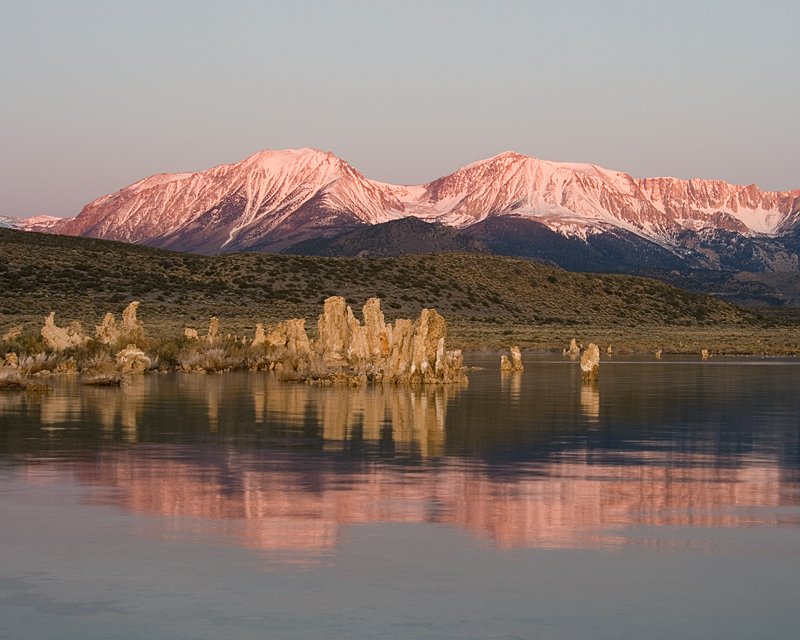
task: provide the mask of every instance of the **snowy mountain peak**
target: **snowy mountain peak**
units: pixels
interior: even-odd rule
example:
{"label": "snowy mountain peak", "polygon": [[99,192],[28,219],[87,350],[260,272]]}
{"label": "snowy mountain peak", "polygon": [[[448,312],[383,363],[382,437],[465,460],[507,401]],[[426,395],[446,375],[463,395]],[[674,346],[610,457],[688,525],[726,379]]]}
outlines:
{"label": "snowy mountain peak", "polygon": [[762,192],[756,185],[738,186],[715,180],[660,178],[639,179],[592,164],[552,162],[508,151],[463,167],[446,176],[418,186],[398,186],[370,180],[331,152],[305,148],[282,150],[262,150],[237,163],[222,165],[196,173],[156,174],[88,204],[76,218],[54,224],[54,232],[122,240],[211,253],[224,250],[279,248],[306,238],[355,225],[381,223],[409,215],[462,228],[496,217],[528,218],[564,235],[581,237],[618,228],[670,248],[684,230],[725,229],[748,235],[783,233],[800,223],[800,192]]}

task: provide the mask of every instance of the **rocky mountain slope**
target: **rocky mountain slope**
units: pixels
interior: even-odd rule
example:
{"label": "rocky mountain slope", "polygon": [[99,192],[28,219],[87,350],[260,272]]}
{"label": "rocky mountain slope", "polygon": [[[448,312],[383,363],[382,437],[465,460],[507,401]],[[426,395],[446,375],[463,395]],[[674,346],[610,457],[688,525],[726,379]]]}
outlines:
{"label": "rocky mountain slope", "polygon": [[[311,149],[260,152],[240,162],[190,174],[157,174],[90,203],[74,218],[28,228],[62,234],[87,236],[207,254],[247,251],[350,255],[392,255],[433,250],[481,250],[540,259],[572,269],[648,273],[699,270],[735,272],[797,272],[800,258],[800,191],[774,192],[712,180],[661,178],[638,179],[594,165],[549,162],[510,152],[474,163],[424,185],[400,186],[371,181],[336,155]],[[437,240],[421,226],[422,235],[397,232],[401,227],[389,225],[391,232],[368,229],[409,217],[455,230],[445,241],[441,231]]]}
{"label": "rocky mountain slope", "polygon": [[620,228],[669,248],[681,246],[681,235],[687,231],[724,230],[747,236],[776,236],[795,228],[800,217],[800,190],[788,192],[763,192],[754,185],[738,186],[715,180],[639,179],[593,165],[548,162],[509,152],[470,165],[425,185],[399,186],[371,181],[335,155],[310,149],[261,152],[238,163],[220,166],[194,174],[158,174],[89,203],[76,218],[61,222],[54,229],[60,233],[98,237],[162,246],[181,246],[201,252],[222,252],[284,244],[301,235],[349,225],[382,223],[408,215],[462,229],[493,217],[517,217],[534,220],[563,235],[582,238]]}

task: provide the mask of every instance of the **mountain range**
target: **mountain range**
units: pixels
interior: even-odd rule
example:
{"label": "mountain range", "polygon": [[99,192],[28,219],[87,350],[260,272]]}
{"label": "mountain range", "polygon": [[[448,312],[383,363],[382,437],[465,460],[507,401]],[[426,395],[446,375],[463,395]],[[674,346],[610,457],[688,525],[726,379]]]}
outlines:
{"label": "mountain range", "polygon": [[717,180],[663,178],[638,178],[590,164],[548,162],[512,152],[503,153],[422,185],[394,185],[371,180],[334,154],[311,149],[262,151],[242,161],[194,173],[154,175],[87,204],[75,218],[26,224],[27,229],[108,239],[205,254],[254,251],[335,255],[378,255],[438,251],[481,251],[534,258],[575,270],[668,274],[685,279],[706,272],[737,273],[797,272],[800,261],[800,190],[781,192],[761,191],[756,185],[740,186]]}

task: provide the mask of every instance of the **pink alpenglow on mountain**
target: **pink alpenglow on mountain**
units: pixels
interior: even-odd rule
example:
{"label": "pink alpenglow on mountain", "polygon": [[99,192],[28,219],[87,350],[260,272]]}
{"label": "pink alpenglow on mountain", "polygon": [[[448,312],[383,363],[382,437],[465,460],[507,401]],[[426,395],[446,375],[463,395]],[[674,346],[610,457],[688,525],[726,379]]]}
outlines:
{"label": "pink alpenglow on mountain", "polygon": [[629,175],[588,164],[549,162],[510,152],[466,166],[451,174],[419,186],[397,186],[369,180],[347,163],[331,153],[308,149],[260,152],[240,162],[189,174],[158,174],[88,203],[76,217],[45,225],[39,230],[124,241],[206,254],[247,250],[278,251],[309,238],[328,235],[356,226],[378,224],[410,216],[462,229],[494,217],[534,220],[562,236],[582,238],[617,228],[667,248],[677,245],[676,237],[684,231],[725,230],[748,236],[776,236],[794,229],[800,217],[800,190],[785,192],[760,191],[755,185],[739,186],[716,180],[661,178],[635,179]]}

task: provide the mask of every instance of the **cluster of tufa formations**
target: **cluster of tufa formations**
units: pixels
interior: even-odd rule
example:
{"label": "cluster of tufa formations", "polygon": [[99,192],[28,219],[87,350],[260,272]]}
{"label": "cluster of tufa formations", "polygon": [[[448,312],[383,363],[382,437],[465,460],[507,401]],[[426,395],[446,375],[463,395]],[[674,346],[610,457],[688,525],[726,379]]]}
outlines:
{"label": "cluster of tufa formations", "polygon": [[[111,313],[106,313],[92,336],[84,334],[80,323],[72,322],[65,326],[57,326],[54,312],[49,313],[35,336],[25,332],[23,325],[10,326],[0,337],[0,388],[12,389],[32,387],[29,377],[54,373],[79,373],[85,384],[120,385],[133,375],[153,371],[175,371],[207,373],[237,370],[274,371],[283,379],[322,383],[454,384],[467,381],[461,350],[446,350],[447,325],[443,316],[431,309],[423,309],[415,320],[401,319],[387,324],[378,298],[370,298],[363,307],[360,320],[342,296],[326,298],[314,332],[307,331],[305,318],[294,318],[271,325],[256,323],[253,338],[223,334],[219,318],[212,317],[204,334],[191,327],[184,327],[181,337],[149,336],[137,315],[140,302],[131,302],[124,310],[120,321]],[[583,382],[596,383],[599,377],[600,348],[592,342],[585,348],[573,338],[562,354],[579,361]],[[500,359],[500,369],[504,372],[524,371],[520,347],[513,346]],[[712,354],[704,348],[700,355],[705,361]],[[609,344],[605,353],[611,357],[615,352]],[[657,349],[654,356],[661,359],[662,349]]]}
{"label": "cluster of tufa formations", "polygon": [[281,371],[284,376],[310,380],[325,380],[358,383],[368,382],[421,383],[458,383],[466,380],[461,350],[445,351],[446,325],[445,319],[433,309],[423,309],[417,320],[399,319],[393,324],[386,324],[378,297],[369,299],[363,308],[363,325],[356,317],[344,298],[335,296],[325,300],[323,311],[318,320],[316,341],[308,338],[303,319],[286,320],[267,332],[261,325],[257,326],[252,346],[264,349],[275,369]]}
{"label": "cluster of tufa formations", "polygon": [[380,382],[407,384],[446,384],[466,382],[461,350],[445,350],[446,320],[433,309],[423,309],[417,320],[402,319],[386,324],[378,297],[369,299],[363,308],[363,322],[358,320],[344,298],[336,296],[327,299],[318,320],[316,338],[308,337],[305,319],[290,319],[268,327],[258,322],[253,340],[221,334],[219,318],[212,317],[205,336],[186,326],[182,338],[175,340],[145,336],[144,327],[137,317],[138,302],[132,302],[124,311],[119,324],[112,313],[105,314],[93,337],[85,335],[77,322],[59,328],[51,311],[37,336],[24,339],[22,327],[14,327],[3,335],[5,354],[0,362],[0,378],[7,380],[7,389],[30,376],[54,373],[80,373],[85,384],[116,385],[126,381],[130,375],[153,371],[219,372],[237,369],[277,371],[284,379],[357,384]]}

